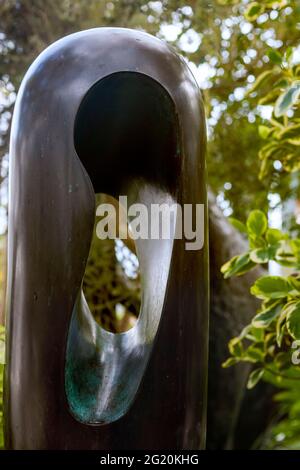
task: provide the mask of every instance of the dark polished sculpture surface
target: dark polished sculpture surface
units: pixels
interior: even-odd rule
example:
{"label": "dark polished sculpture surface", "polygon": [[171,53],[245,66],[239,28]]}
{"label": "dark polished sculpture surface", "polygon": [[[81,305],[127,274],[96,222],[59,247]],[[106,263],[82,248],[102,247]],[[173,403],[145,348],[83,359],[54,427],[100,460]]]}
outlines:
{"label": "dark polished sculpture surface", "polygon": [[186,251],[185,240],[136,240],[143,287],[141,312],[136,325],[125,333],[113,334],[101,328],[94,320],[85,301],[81,286],[91,242],[95,211],[95,193],[106,193],[116,197],[127,194],[129,203],[150,203],[206,204],[205,173],[205,120],[200,92],[188,67],[167,44],[145,33],[119,28],[98,28],[74,34],[55,42],[39,56],[27,72],[20,89],[14,113],[10,149],[10,189],[8,274],[7,363],[5,375],[5,436],[7,449],[199,449],[205,446],[208,321],[208,261],[206,232],[204,248],[197,251]]}

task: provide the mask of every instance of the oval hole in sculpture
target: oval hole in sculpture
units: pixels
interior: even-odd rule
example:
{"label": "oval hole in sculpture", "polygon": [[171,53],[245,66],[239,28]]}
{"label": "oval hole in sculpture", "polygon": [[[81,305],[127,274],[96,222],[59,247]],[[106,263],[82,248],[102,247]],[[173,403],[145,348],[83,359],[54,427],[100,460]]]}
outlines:
{"label": "oval hole in sculpture", "polygon": [[[120,240],[120,230],[127,231],[127,214],[123,214],[122,208],[117,200],[111,196],[101,193],[96,195],[96,210],[102,204],[109,204],[112,210],[110,215],[106,212],[104,217],[96,215],[92,241],[83,280],[83,291],[90,310],[97,323],[103,328],[113,333],[121,333],[127,331],[135,325],[140,311],[140,279],[139,264],[134,240],[129,237]],[[115,213],[115,222],[111,221],[112,225],[116,224],[116,234],[111,233],[110,236],[115,238],[100,239],[97,227],[105,217],[106,227],[110,227],[107,217],[113,217]],[[123,226],[119,228],[119,222]]]}

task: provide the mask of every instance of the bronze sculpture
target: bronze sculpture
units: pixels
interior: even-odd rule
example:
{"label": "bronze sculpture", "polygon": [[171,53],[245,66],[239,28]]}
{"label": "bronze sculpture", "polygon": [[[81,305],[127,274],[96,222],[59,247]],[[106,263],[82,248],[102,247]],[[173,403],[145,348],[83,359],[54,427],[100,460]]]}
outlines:
{"label": "bronze sculpture", "polygon": [[205,446],[208,321],[208,274],[207,235],[204,248],[197,251],[186,251],[184,239],[137,241],[137,247],[143,281],[143,293],[140,317],[134,328],[125,333],[113,335],[96,326],[82,295],[81,288],[94,223],[95,193],[126,194],[130,202],[150,203],[171,200],[181,204],[206,204],[205,175],[205,120],[200,92],[187,66],[168,45],[145,33],[119,28],[100,28],[73,34],[53,44],[36,59],[24,78],[17,101],[13,120],[10,151],[10,197],[8,275],[8,345],[5,384],[5,436],[7,449],[197,449]]}

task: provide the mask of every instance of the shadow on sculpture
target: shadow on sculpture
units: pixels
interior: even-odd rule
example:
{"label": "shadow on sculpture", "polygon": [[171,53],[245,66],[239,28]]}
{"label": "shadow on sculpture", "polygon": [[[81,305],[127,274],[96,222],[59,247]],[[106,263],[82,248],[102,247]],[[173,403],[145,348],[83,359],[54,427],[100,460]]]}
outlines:
{"label": "shadow on sculpture", "polygon": [[152,203],[206,204],[205,177],[205,121],[200,93],[194,79],[186,65],[166,44],[144,33],[119,28],[100,28],[71,35],[55,43],[40,55],[26,74],[19,93],[13,119],[11,139],[8,283],[8,342],[5,381],[5,436],[7,449],[197,449],[205,446],[208,321],[208,278],[207,235],[202,250],[186,251],[184,239],[136,240],[136,247],[140,266],[142,290],[141,310],[136,325],[124,333],[114,334],[102,328],[95,322],[82,292],[82,283],[93,231],[95,208],[95,193],[105,193],[114,197],[126,194],[129,204],[142,203],[149,207]]}

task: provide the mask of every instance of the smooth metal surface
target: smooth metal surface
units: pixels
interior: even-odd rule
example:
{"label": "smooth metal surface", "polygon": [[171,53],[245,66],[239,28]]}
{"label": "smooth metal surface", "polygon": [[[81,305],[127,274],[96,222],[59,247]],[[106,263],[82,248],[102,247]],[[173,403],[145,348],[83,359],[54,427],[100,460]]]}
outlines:
{"label": "smooth metal surface", "polygon": [[[91,241],[94,218],[94,191],[128,195],[129,202],[158,203],[206,203],[205,176],[205,121],[200,93],[194,79],[186,65],[168,45],[145,33],[118,28],[99,28],[74,34],[55,43],[40,55],[26,74],[18,96],[13,119],[10,153],[10,196],[9,219],[7,364],[5,382],[5,438],[8,449],[197,449],[205,446],[208,321],[208,277],[207,236],[202,251],[185,251],[185,240],[141,240],[137,247],[143,284],[141,312],[136,327],[118,336],[102,330],[93,320],[81,292],[81,284]],[[102,111],[106,108],[105,123],[109,112],[94,88],[110,79],[112,92],[124,83],[124,72],[130,73],[126,86],[131,82],[130,97],[144,87],[153,91],[153,99],[134,105],[129,113],[130,100],[121,101],[118,110],[118,94],[111,112],[113,131],[99,127],[97,146],[90,144]],[[85,98],[94,92],[95,109],[84,108],[83,119],[79,118]],[[169,126],[156,126],[151,117],[157,112],[157,122],[168,118]],[[92,123],[85,128],[83,120],[90,118]],[[161,114],[155,104],[161,102]]]}

